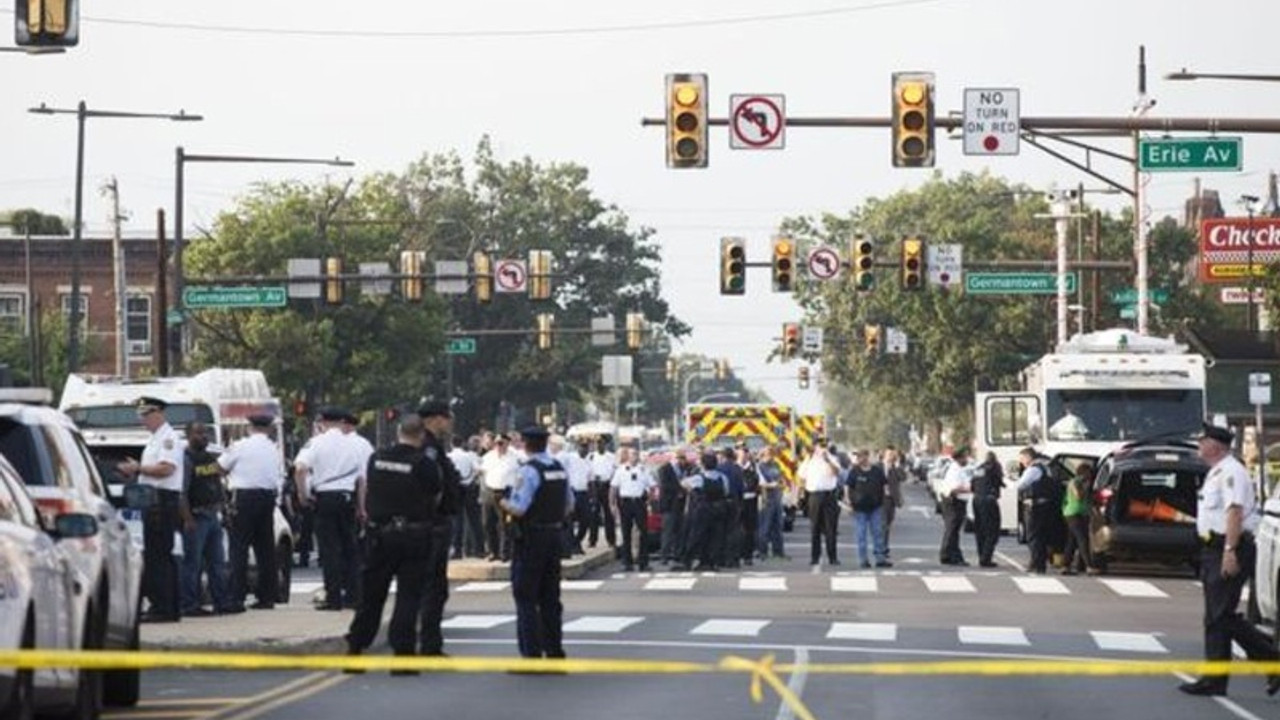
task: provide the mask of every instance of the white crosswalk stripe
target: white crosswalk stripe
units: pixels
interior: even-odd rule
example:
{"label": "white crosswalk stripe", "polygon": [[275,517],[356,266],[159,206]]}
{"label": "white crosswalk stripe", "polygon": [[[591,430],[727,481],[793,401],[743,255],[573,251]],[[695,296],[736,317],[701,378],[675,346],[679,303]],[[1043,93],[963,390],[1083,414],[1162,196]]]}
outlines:
{"label": "white crosswalk stripe", "polygon": [[1168,649],[1158,640],[1154,634],[1148,633],[1115,632],[1109,631],[1091,631],[1090,633],[1095,643],[1100,650],[1150,653],[1169,653]]}
{"label": "white crosswalk stripe", "polygon": [[1020,591],[1026,594],[1040,594],[1063,595],[1070,594],[1070,590],[1059,579],[1039,577],[1013,577],[1013,581],[1018,587]]}
{"label": "white crosswalk stripe", "polygon": [[896,624],[872,623],[834,622],[826,635],[827,639],[894,642],[897,638],[897,628]]}
{"label": "white crosswalk stripe", "polygon": [[691,591],[697,582],[697,578],[655,578],[647,582],[642,590],[651,591]]}
{"label": "white crosswalk stripe", "polygon": [[985,626],[959,626],[958,631],[959,641],[964,644],[999,645],[1016,646],[1029,646],[1030,642],[1022,629],[1015,627]]}
{"label": "white crosswalk stripe", "polygon": [[507,581],[472,581],[455,588],[455,592],[464,593],[496,592],[508,590],[511,584]]}
{"label": "white crosswalk stripe", "polygon": [[491,629],[516,621],[516,616],[512,615],[458,615],[442,622],[441,627],[445,629]]}
{"label": "white crosswalk stripe", "polygon": [[711,619],[702,623],[690,631],[690,635],[703,635],[746,637],[757,637],[763,628],[770,624],[770,620]]}
{"label": "white crosswalk stripe", "polygon": [[833,592],[850,592],[873,593],[878,591],[878,583],[877,578],[868,576],[850,577],[832,577],[830,585]]}
{"label": "white crosswalk stripe", "polygon": [[1118,595],[1125,597],[1156,598],[1166,598],[1170,596],[1148,581],[1125,579],[1102,579],[1100,581]]}
{"label": "white crosswalk stripe", "polygon": [[644,620],[644,617],[626,616],[584,616],[564,624],[562,629],[563,633],[618,633]]}
{"label": "white crosswalk stripe", "polygon": [[601,580],[561,580],[560,586],[563,591],[596,591],[601,589],[605,582]]}
{"label": "white crosswalk stripe", "polygon": [[740,591],[787,591],[786,577],[740,577],[738,586]]}
{"label": "white crosswalk stripe", "polygon": [[946,576],[926,576],[921,578],[931,593],[969,593],[976,592],[976,588],[966,577],[953,575]]}

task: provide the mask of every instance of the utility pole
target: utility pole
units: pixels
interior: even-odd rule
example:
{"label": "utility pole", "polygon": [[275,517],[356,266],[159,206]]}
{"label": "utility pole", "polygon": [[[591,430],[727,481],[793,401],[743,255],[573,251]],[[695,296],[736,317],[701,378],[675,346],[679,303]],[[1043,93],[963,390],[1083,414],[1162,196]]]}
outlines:
{"label": "utility pole", "polygon": [[125,378],[129,377],[126,335],[126,300],[127,290],[125,260],[122,242],[122,223],[124,219],[120,209],[118,182],[114,176],[103,185],[102,192],[111,197],[112,211],[110,219],[112,226],[113,285],[115,301],[114,323],[115,353],[115,376]]}
{"label": "utility pole", "polygon": [[[1141,163],[1138,159],[1140,151],[1140,132],[1135,129],[1133,133],[1134,171],[1134,222],[1136,265],[1137,333],[1144,335],[1148,334],[1150,305],[1149,286],[1149,252],[1147,231],[1146,182],[1150,177],[1140,171]],[[1145,46],[1140,46],[1138,68],[1138,97],[1133,109],[1136,117],[1144,117],[1156,103],[1147,95],[1146,78]]]}

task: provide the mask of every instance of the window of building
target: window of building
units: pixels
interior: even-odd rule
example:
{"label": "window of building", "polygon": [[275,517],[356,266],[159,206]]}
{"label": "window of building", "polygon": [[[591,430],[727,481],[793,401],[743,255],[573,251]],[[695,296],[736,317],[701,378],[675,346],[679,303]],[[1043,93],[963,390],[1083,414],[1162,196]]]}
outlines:
{"label": "window of building", "polygon": [[22,294],[12,293],[0,294],[0,334],[21,334],[25,332],[25,298]]}
{"label": "window of building", "polygon": [[[71,293],[66,293],[59,296],[61,310],[64,316],[69,318],[71,314]],[[88,294],[82,292],[79,298],[79,306],[80,316],[82,320],[87,320],[88,316],[89,302]]]}
{"label": "window of building", "polygon": [[126,297],[126,338],[129,355],[145,355],[151,352],[150,344],[152,320],[152,301],[149,295],[134,294]]}

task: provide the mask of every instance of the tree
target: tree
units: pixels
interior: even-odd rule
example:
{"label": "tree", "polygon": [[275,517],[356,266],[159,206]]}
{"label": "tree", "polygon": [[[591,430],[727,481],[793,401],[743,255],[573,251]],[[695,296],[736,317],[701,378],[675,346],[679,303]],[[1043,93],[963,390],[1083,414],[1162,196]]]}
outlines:
{"label": "tree", "polygon": [[0,214],[0,225],[8,225],[14,235],[50,235],[65,236],[71,234],[64,220],[58,216],[45,214],[35,209],[28,208],[8,211]]}

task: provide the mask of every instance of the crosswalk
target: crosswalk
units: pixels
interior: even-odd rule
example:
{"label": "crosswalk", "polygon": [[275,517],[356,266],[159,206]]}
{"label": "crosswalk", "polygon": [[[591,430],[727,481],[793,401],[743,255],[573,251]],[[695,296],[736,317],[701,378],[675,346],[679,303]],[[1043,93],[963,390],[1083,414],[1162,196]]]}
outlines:
{"label": "crosswalk", "polygon": [[[632,615],[586,615],[566,618],[563,628],[565,636],[629,636],[650,638],[672,634],[694,638],[733,638],[794,643],[802,642],[793,626],[765,618],[667,618]],[[900,644],[911,647],[948,642],[977,650],[985,648],[1025,649],[1052,642],[1059,646],[1064,643],[1062,635],[1036,632],[1013,626],[960,625],[953,628],[904,628],[895,623],[833,621],[823,623],[817,636],[826,640],[878,644]],[[1121,653],[1143,655],[1168,655],[1172,650],[1162,641],[1163,633],[1090,630],[1081,637],[1070,636],[1066,642],[1076,641],[1079,652]],[[447,618],[441,625],[456,638],[465,637],[468,631],[504,630],[514,632],[515,616],[511,614],[459,614]]]}

